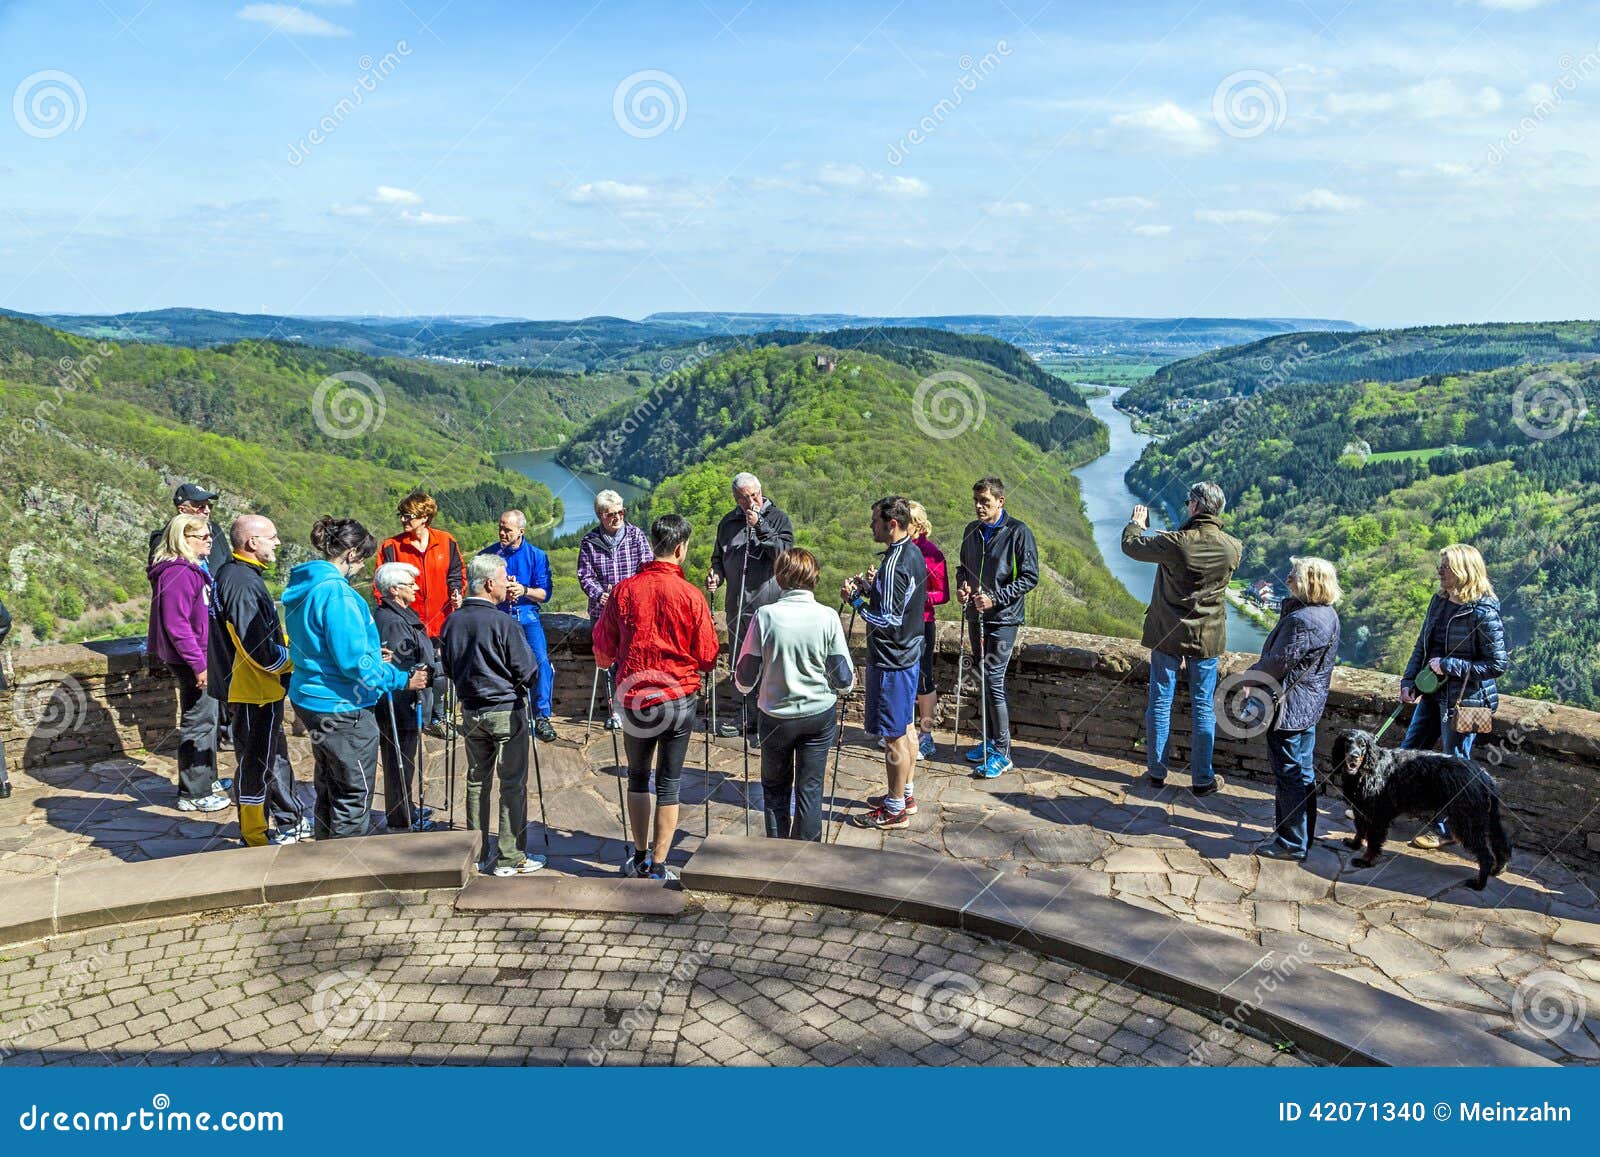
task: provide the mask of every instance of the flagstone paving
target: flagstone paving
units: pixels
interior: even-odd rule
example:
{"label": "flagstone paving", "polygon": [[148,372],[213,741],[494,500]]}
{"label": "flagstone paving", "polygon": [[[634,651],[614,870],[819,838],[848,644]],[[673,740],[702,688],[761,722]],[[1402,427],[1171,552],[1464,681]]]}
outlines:
{"label": "flagstone paving", "polygon": [[[1018,747],[1017,769],[993,781],[973,780],[964,765],[920,764],[915,788],[920,810],[909,829],[885,833],[860,830],[841,821],[882,785],[882,757],[851,727],[839,771],[827,835],[841,843],[956,857],[1007,872],[1064,871],[1073,887],[1220,929],[1420,1001],[1565,1063],[1600,1064],[1600,912],[1595,883],[1548,857],[1518,851],[1508,872],[1479,894],[1461,887],[1472,867],[1453,852],[1424,853],[1403,847],[1407,831],[1396,830],[1389,854],[1373,869],[1355,871],[1338,837],[1349,832],[1338,801],[1323,801],[1320,842],[1305,867],[1249,855],[1271,822],[1272,798],[1259,784],[1233,778],[1223,792],[1198,800],[1177,785],[1155,791],[1138,783],[1141,767],[1120,759]],[[117,860],[140,860],[235,844],[238,829],[230,811],[206,817],[173,811],[174,764],[169,757],[139,753],[89,766],[63,765],[15,776],[16,795],[0,804],[0,881]],[[583,744],[583,726],[567,723],[560,743],[539,747],[553,871],[615,871],[622,849],[612,737],[597,728]],[[759,755],[750,757],[750,811],[744,808],[744,759],[737,741],[714,741],[706,775],[704,736],[697,734],[684,779],[682,825],[672,858],[684,861],[707,832],[761,834]],[[428,739],[430,802],[445,799],[443,743]],[[290,754],[304,779],[311,765],[305,740],[294,739]],[[530,848],[542,848],[537,799],[530,801]],[[455,819],[463,823],[463,775],[457,770]]]}

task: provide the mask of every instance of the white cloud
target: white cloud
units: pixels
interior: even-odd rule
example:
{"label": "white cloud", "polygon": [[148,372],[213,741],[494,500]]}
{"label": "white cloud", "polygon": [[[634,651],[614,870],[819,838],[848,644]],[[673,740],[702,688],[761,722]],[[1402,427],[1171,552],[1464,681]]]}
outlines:
{"label": "white cloud", "polygon": [[1266,211],[1250,209],[1235,209],[1221,210],[1204,209],[1195,211],[1194,218],[1197,222],[1227,227],[1260,227],[1272,224],[1278,219],[1276,214]]}
{"label": "white cloud", "polygon": [[1145,237],[1163,237],[1169,235],[1172,231],[1172,225],[1142,225],[1133,227],[1132,231],[1135,235]]}
{"label": "white cloud", "polygon": [[985,207],[987,212],[990,216],[1004,218],[1029,218],[1035,214],[1036,208],[1033,204],[1021,201],[997,201],[988,203]]}
{"label": "white cloud", "polygon": [[1087,203],[1087,208],[1096,212],[1142,212],[1152,210],[1158,207],[1156,201],[1140,196],[1116,196],[1093,200]]}
{"label": "white cloud", "polygon": [[844,165],[826,161],[816,172],[816,181],[826,188],[854,192],[864,192],[897,198],[926,196],[929,190],[925,182],[917,178],[900,176],[867,169],[858,165]]}
{"label": "white cloud", "polygon": [[1525,11],[1540,7],[1550,2],[1550,0],[1476,0],[1479,7],[1492,10],[1511,11]]}
{"label": "white cloud", "polygon": [[335,215],[349,217],[369,217],[372,212],[371,206],[363,204],[348,205],[334,204],[329,210]]}
{"label": "white cloud", "polygon": [[273,31],[281,31],[287,34],[312,37],[342,37],[351,35],[349,30],[294,5],[279,3],[252,3],[237,11],[237,18],[245,21],[271,25]]}
{"label": "white cloud", "polygon": [[1110,118],[1111,129],[1116,130],[1113,139],[1139,148],[1154,149],[1172,149],[1183,152],[1200,152],[1215,146],[1215,137],[1197,117],[1172,102],[1164,102],[1153,107],[1115,115]]}
{"label": "white cloud", "polygon": [[380,185],[373,196],[373,200],[381,204],[408,205],[416,205],[421,203],[423,199],[420,195],[413,191],[394,187]]}
{"label": "white cloud", "polygon": [[437,226],[456,225],[468,223],[470,219],[466,217],[438,214],[427,211],[417,211],[405,210],[400,213],[400,218],[409,223],[426,226]]}
{"label": "white cloud", "polygon": [[1361,198],[1338,193],[1326,188],[1318,187],[1303,195],[1296,201],[1295,208],[1303,212],[1341,214],[1357,212],[1364,204]]}
{"label": "white cloud", "polygon": [[656,190],[647,185],[606,180],[583,183],[567,191],[564,198],[571,204],[591,205],[632,206],[647,204],[658,200],[659,196]]}
{"label": "white cloud", "polygon": [[566,232],[531,233],[533,240],[552,247],[590,253],[634,253],[647,251],[650,247],[644,240],[637,238],[599,237],[589,237]]}
{"label": "white cloud", "polygon": [[1323,110],[1330,115],[1356,117],[1379,115],[1392,116],[1407,120],[1427,121],[1473,119],[1498,111],[1505,102],[1499,90],[1489,85],[1474,86],[1450,78],[1438,78],[1397,90],[1360,92],[1335,92],[1327,94]]}

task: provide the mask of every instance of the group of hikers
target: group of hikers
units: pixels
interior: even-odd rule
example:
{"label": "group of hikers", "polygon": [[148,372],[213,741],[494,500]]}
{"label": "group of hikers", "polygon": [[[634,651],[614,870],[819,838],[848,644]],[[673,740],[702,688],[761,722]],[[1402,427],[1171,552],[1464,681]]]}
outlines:
{"label": "group of hikers", "polygon": [[[264,581],[281,545],[276,526],[262,515],[239,515],[225,534],[210,515],[216,494],[190,482],[175,492],[176,515],[151,538],[149,656],[169,668],[179,687],[178,808],[212,813],[236,805],[247,846],[366,835],[380,765],[387,831],[429,831],[436,821],[417,795],[421,735],[465,743],[467,823],[482,836],[481,869],[505,877],[536,872],[546,860],[528,852],[526,782],[532,743],[558,739],[551,715],[554,676],[541,615],[554,587],[548,555],[529,541],[522,511],[503,512],[495,541],[469,557],[434,521],[439,507],[426,493],[411,493],[396,508],[402,532],[381,543],[355,519],[320,518],[311,530],[312,559],[291,569],[279,611]],[[759,748],[765,834],[774,838],[821,839],[826,761],[840,737],[843,695],[863,691],[863,725],[884,752],[884,786],[851,820],[866,829],[901,830],[916,816],[915,765],[937,757],[936,608],[955,598],[963,627],[957,678],[978,686],[978,744],[958,754],[985,780],[1013,770],[1006,676],[1040,567],[1034,533],[1007,509],[1004,482],[987,476],[972,485],[973,518],[962,530],[953,576],[922,505],[893,495],[871,505],[871,535],[883,549],[873,566],[842,583],[837,610],[816,600],[819,559],[794,543],[793,523],[749,472],[732,478],[733,506],[717,525],[703,590],[684,575],[693,527],[676,513],[636,527],[616,491],[600,491],[576,564],[592,627],[596,687],[607,686],[605,726],[621,733],[626,753],[627,875],[670,880],[684,763],[696,723]],[[1224,493],[1214,482],[1191,486],[1180,526],[1152,533],[1147,508],[1136,505],[1122,536],[1122,551],[1157,568],[1142,640],[1151,653],[1145,730],[1148,786],[1166,787],[1177,679],[1186,671],[1190,698],[1189,792],[1202,798],[1225,788],[1213,765],[1218,660],[1226,644],[1226,595],[1242,546],[1223,529]],[[1338,574],[1326,559],[1293,558],[1280,617],[1252,670],[1266,689],[1264,736],[1277,785],[1275,827],[1256,854],[1304,861],[1316,833],[1317,797],[1313,750],[1340,644]],[[1462,707],[1494,707],[1507,656],[1498,605],[1476,548],[1458,543],[1439,552],[1438,585],[1401,683],[1401,700],[1415,706],[1402,746],[1469,754],[1474,734],[1452,725]],[[309,817],[297,796],[285,740],[285,699],[311,737],[315,804]],[[730,675],[718,685],[714,602],[725,591]],[[865,627],[865,665],[857,671],[848,642],[857,617]],[[1440,824],[1418,834],[1416,847],[1439,848],[1454,837]],[[218,776],[217,749],[232,742],[237,781]],[[374,558],[373,607],[351,585]]]}

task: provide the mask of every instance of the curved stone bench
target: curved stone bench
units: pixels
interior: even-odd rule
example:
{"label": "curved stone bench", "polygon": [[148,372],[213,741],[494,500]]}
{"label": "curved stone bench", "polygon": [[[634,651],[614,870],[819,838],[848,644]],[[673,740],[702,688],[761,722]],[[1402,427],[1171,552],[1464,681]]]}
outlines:
{"label": "curved stone bench", "polygon": [[1397,1066],[1551,1066],[1551,1061],[1432,1009],[1281,952],[1266,952],[1242,939],[1080,890],[1069,873],[1037,872],[1021,877],[933,856],[777,840],[716,836],[704,843],[681,873],[684,888],[850,908],[960,929],[1063,959],[1296,1044],[1312,1054],[1342,1064]]}
{"label": "curved stone bench", "polygon": [[473,874],[479,839],[474,832],[448,831],[327,841],[262,848],[233,848],[131,863],[111,863],[51,877],[10,883],[0,894],[0,945],[36,940],[53,935],[126,922],[331,895],[464,887]]}

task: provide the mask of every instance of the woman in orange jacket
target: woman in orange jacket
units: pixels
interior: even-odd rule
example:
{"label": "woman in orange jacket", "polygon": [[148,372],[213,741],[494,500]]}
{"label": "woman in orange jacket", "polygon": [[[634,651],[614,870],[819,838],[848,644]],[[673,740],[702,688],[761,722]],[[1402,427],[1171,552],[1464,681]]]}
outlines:
{"label": "woman in orange jacket", "polygon": [[[447,532],[433,527],[432,522],[438,512],[438,505],[430,495],[420,491],[409,494],[398,504],[397,513],[402,526],[401,533],[384,540],[379,549],[376,563],[404,562],[418,570],[416,595],[411,607],[417,614],[428,637],[437,644],[448,615],[462,604],[466,581],[466,570],[463,556],[455,538]],[[420,695],[426,732],[437,735],[442,729],[442,710],[430,687]],[[382,596],[374,586],[374,596],[381,604]]]}

